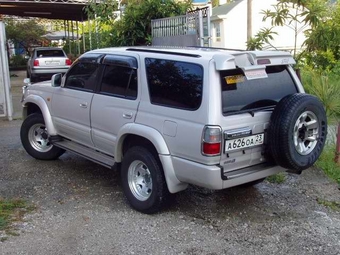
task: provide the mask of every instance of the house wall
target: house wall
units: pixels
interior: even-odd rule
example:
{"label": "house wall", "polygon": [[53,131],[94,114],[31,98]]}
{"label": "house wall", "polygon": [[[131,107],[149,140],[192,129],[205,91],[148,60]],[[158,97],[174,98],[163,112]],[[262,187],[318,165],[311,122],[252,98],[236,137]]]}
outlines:
{"label": "house wall", "polygon": [[247,34],[247,9],[246,0],[245,0],[233,8],[226,16],[222,23],[225,31],[223,39],[225,48],[238,49],[245,49],[245,45]]}
{"label": "house wall", "polygon": [[[233,8],[223,19],[215,20],[214,23],[220,22],[221,26],[221,40],[218,42],[215,37],[215,30],[212,31],[212,47],[220,47],[240,49],[246,49],[247,33],[247,1],[244,0]],[[263,22],[263,15],[260,11],[269,9],[274,10],[272,6],[277,3],[277,0],[253,0],[252,23],[252,33],[254,37],[262,27],[271,28],[270,18]],[[273,35],[274,39],[271,43],[278,49],[287,50],[292,50],[294,47],[294,32],[291,28],[285,27],[276,27],[272,30],[278,33],[278,35]],[[304,33],[299,33],[297,43],[297,48],[300,49],[305,39]]]}
{"label": "house wall", "polygon": [[[224,28],[224,24],[221,20],[211,21],[211,28],[212,42],[212,46],[215,47],[225,47],[225,36],[226,32]],[[219,25],[220,37],[216,37],[218,27]]]}

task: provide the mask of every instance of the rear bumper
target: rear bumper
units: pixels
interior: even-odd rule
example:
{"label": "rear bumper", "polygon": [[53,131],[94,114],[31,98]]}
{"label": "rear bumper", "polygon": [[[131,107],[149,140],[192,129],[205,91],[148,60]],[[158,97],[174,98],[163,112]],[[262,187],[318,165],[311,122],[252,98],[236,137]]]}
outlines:
{"label": "rear bumper", "polygon": [[46,76],[55,74],[60,73],[66,73],[68,71],[69,67],[60,67],[58,68],[38,68],[32,69],[32,75],[39,76]]}
{"label": "rear bumper", "polygon": [[263,164],[250,167],[246,169],[242,169],[237,171],[226,173],[223,172],[223,168],[217,165],[206,165],[175,157],[172,158],[175,174],[179,181],[192,184],[211,189],[219,190],[239,185],[260,179],[264,178],[271,175],[281,172],[286,171],[284,168],[277,166]]}

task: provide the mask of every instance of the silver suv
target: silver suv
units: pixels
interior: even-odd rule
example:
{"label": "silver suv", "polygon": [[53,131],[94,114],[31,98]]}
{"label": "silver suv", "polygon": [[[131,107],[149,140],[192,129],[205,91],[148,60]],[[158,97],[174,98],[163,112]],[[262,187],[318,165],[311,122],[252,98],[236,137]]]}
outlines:
{"label": "silver suv", "polygon": [[143,47],[96,49],[81,56],[64,76],[60,74],[54,75],[51,81],[24,86],[23,111],[24,119],[21,129],[21,140],[26,151],[36,159],[47,160],[56,159],[68,150],[111,169],[116,165],[121,172],[122,187],[129,203],[137,210],[146,213],[157,213],[170,194],[184,190],[191,184],[213,189],[223,189],[243,184],[254,184],[273,174],[287,170],[297,173],[313,165],[321,153],[326,139],[327,123],[324,108],[316,97],[306,94],[291,65],[295,63],[292,57],[287,52],[233,51],[209,48],[189,48],[179,49]]}

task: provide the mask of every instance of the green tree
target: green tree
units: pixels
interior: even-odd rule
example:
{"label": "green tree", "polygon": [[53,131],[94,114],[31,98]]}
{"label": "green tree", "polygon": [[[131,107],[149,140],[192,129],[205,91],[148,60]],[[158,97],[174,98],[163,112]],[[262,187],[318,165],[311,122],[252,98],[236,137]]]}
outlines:
{"label": "green tree", "polygon": [[[215,7],[219,5],[219,0],[214,0],[210,1],[212,2],[212,7]],[[234,1],[235,0],[228,0],[225,2],[230,3]]]}
{"label": "green tree", "polygon": [[11,19],[7,19],[3,22],[5,22],[6,30],[6,35],[7,39],[12,41],[15,45],[19,45],[24,48],[27,53],[28,53],[30,48],[34,45],[38,44],[42,39],[42,35],[46,34],[46,32],[43,26],[38,23],[37,20],[33,19],[25,21],[15,21]]}
{"label": "green tree", "polygon": [[311,65],[315,68],[323,70],[332,70],[340,76],[340,66],[338,63],[340,59],[340,47],[339,43],[340,39],[340,3],[336,3],[331,5],[328,12],[328,17],[324,19],[322,23],[318,24],[314,29],[307,32],[307,39],[305,43],[306,48],[305,53],[307,64]]}
{"label": "green tree", "polygon": [[178,2],[170,0],[165,0],[161,1],[157,0],[146,0],[142,1],[136,0],[130,0],[121,19],[113,24],[111,31],[112,36],[111,39],[111,44],[115,46],[144,45],[151,43],[151,20],[185,14],[188,9],[191,5],[191,1]]}
{"label": "green tree", "polygon": [[[123,0],[118,3],[114,0],[109,0],[97,5],[96,0],[92,0],[86,10],[91,20],[94,18],[100,27],[101,46],[116,46],[145,45],[151,42],[151,20],[161,18],[185,14],[187,10],[191,7],[191,1],[189,0],[179,2],[171,0]],[[124,13],[118,21],[113,13],[118,11],[118,4],[125,7]]]}
{"label": "green tree", "polygon": [[118,11],[118,4],[119,4],[117,0],[110,0],[102,1],[99,4],[97,0],[89,0],[89,5],[85,8],[85,12],[87,13],[89,19],[94,19],[100,24],[98,25],[108,24],[112,24],[116,18],[114,14],[115,11]]}
{"label": "green tree", "polygon": [[[278,26],[284,26],[289,28],[294,31],[294,44],[293,55],[295,59],[297,56],[297,38],[299,34],[304,32],[309,29],[312,30],[320,24],[324,17],[327,9],[326,0],[280,0],[277,4],[273,5],[274,10],[264,10],[260,13],[264,14],[263,21],[270,19],[271,21],[272,29]],[[270,44],[268,43],[272,38],[272,33],[268,33],[267,37],[261,38],[261,36],[266,36],[266,34],[258,33],[255,38],[251,38],[249,43],[251,43],[255,40],[265,43]]]}
{"label": "green tree", "polygon": [[273,46],[270,41],[273,40],[273,35],[277,35],[277,32],[273,31],[273,28],[262,28],[254,37],[250,38],[247,42],[247,49],[250,50],[261,50],[264,46],[266,44],[270,45],[273,48],[275,48],[274,44]]}

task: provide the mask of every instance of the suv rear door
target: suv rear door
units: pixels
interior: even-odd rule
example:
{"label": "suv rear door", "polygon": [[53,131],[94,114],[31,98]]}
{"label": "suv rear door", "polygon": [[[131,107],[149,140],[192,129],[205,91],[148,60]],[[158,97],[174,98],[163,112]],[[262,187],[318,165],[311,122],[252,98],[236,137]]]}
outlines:
{"label": "suv rear door", "polygon": [[117,135],[122,126],[135,120],[136,115],[139,102],[138,83],[137,69],[138,65],[137,56],[110,55],[106,55],[102,63],[104,67],[102,79],[97,93],[94,95],[91,108],[91,118],[92,136],[95,147],[99,150],[105,153],[113,156]]}
{"label": "suv rear door", "polygon": [[242,69],[224,70],[219,72],[221,88],[221,106],[223,116],[221,124],[223,131],[224,146],[221,158],[221,164],[224,168],[224,172],[232,171],[236,169],[240,169],[266,162],[265,154],[266,134],[266,129],[268,128],[271,114],[277,103],[284,97],[298,92],[297,87],[292,77],[291,68],[285,65],[274,65],[265,67],[265,71],[268,77],[248,80]]}

